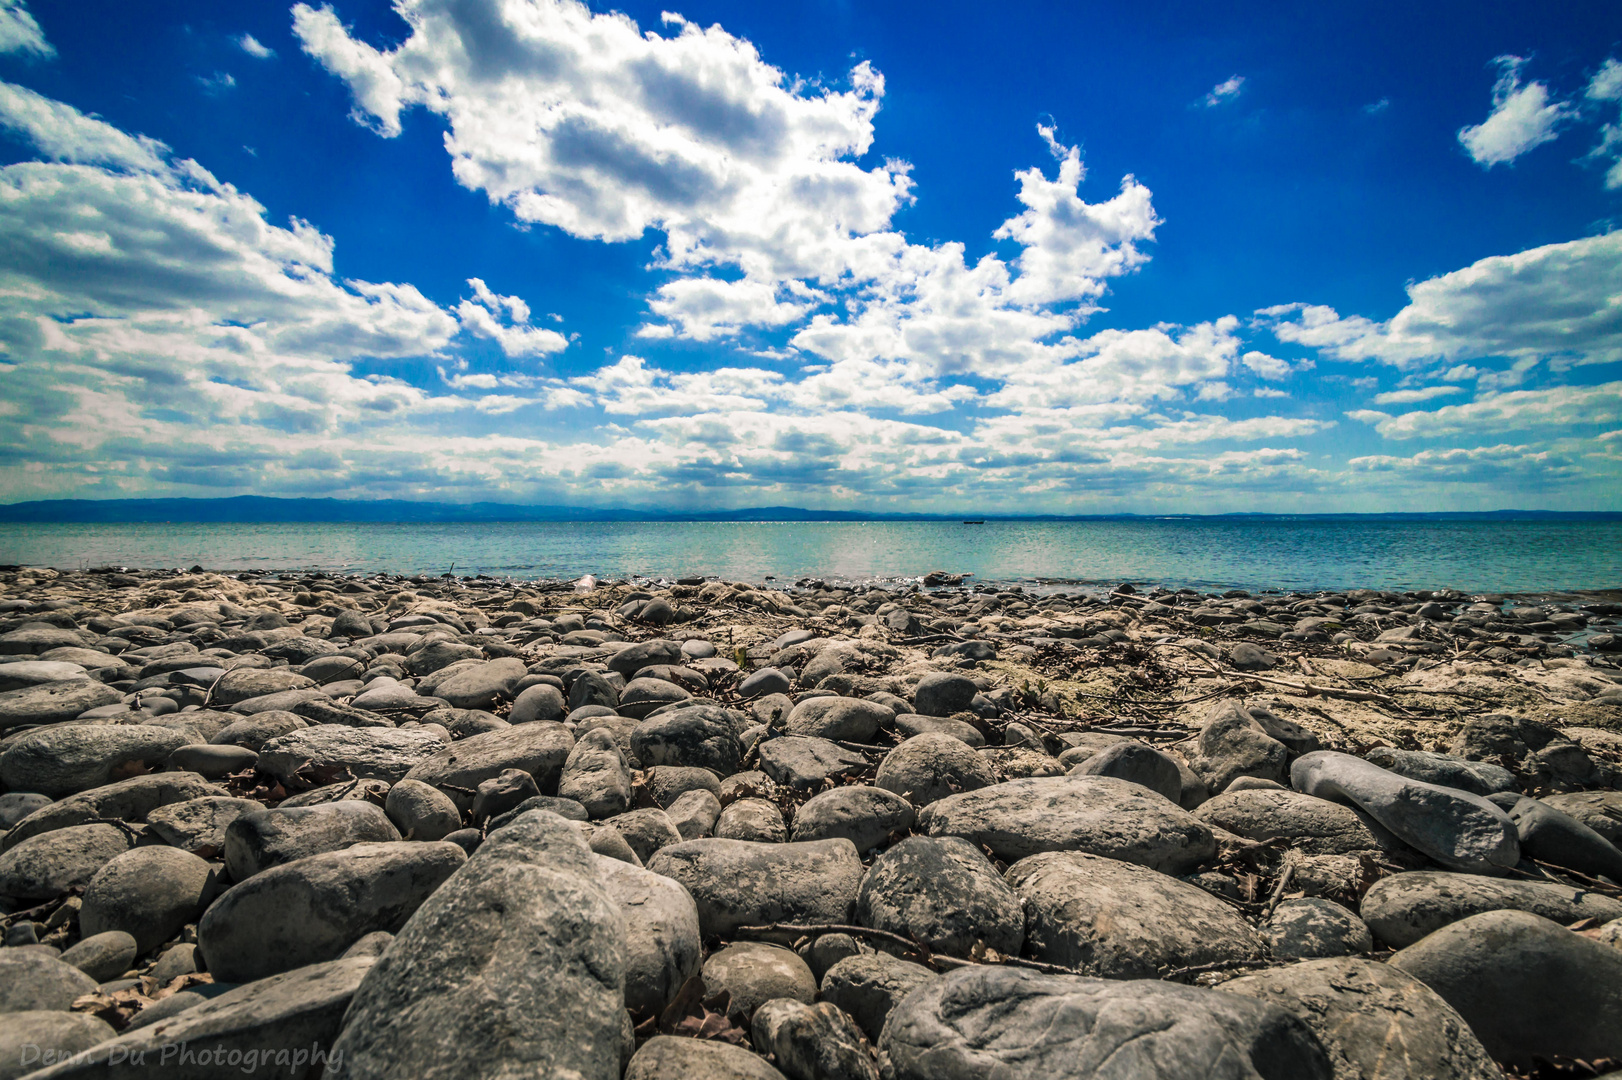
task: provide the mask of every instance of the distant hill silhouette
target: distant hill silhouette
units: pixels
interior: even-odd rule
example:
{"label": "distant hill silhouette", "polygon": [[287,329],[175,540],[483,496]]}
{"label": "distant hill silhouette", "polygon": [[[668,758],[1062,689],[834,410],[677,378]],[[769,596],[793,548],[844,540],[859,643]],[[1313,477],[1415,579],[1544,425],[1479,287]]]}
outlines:
{"label": "distant hill silhouette", "polygon": [[1622,512],[1517,510],[1513,511],[1363,514],[1230,514],[996,515],[977,509],[950,514],[907,514],[783,507],[679,511],[484,502],[452,503],[404,500],[358,500],[243,496],[217,499],[78,499],[29,501],[0,505],[0,523],[266,523],[291,522],[374,523],[535,521],[564,522],[960,521],[967,517],[989,521],[1059,521],[1193,519],[1214,521],[1266,519],[1369,520],[1552,520],[1557,521],[1622,520]]}

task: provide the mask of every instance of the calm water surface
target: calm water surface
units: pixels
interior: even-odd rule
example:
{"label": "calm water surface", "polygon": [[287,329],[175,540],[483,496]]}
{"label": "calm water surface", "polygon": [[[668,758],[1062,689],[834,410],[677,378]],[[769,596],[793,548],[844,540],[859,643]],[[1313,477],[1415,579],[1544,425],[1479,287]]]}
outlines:
{"label": "calm water surface", "polygon": [[1206,589],[1457,588],[1472,591],[1523,592],[1622,588],[1622,523],[1333,521],[1315,520],[1212,521],[1168,519],[1147,521],[934,523],[740,523],[74,524],[0,525],[0,562],[73,568],[103,566],[368,572],[485,574],[526,579],[620,578],[716,575],[732,580],[795,579],[808,576],[845,581],[902,581],[935,570],[974,574],[974,581],[1062,585],[1144,582]]}

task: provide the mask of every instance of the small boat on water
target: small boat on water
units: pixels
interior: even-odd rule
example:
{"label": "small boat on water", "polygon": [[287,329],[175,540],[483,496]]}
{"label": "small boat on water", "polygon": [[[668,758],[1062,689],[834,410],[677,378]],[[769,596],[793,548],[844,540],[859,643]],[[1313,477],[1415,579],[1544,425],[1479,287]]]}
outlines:
{"label": "small boat on water", "polygon": [[982,525],[986,522],[983,519],[979,520],[965,520],[961,523],[968,525]]}

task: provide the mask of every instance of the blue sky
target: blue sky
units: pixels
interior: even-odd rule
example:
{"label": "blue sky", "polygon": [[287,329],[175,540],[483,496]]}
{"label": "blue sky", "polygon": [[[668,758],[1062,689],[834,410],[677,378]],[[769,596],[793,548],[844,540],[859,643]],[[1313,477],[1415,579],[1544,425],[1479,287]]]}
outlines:
{"label": "blue sky", "polygon": [[1615,4],[1345,6],[806,4],[587,5],[537,0],[336,0],[330,5],[0,1],[0,498],[303,495],[707,508],[774,505],[957,513],[1622,509],[1622,11]]}

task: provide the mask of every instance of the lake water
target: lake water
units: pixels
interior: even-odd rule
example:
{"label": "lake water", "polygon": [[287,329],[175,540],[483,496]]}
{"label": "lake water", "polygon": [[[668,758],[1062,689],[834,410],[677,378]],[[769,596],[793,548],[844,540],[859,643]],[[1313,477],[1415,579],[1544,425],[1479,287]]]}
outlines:
{"label": "lake water", "polygon": [[1167,519],[1130,521],[941,523],[582,523],[0,524],[0,563],[76,568],[104,566],[364,572],[481,574],[524,579],[574,579],[587,572],[605,579],[715,575],[731,580],[905,581],[935,570],[974,574],[971,582],[1012,582],[1051,587],[1085,587],[1126,581],[1211,589],[1460,589],[1479,593],[1622,589],[1622,522],[1485,522],[1295,519],[1236,520]]}

